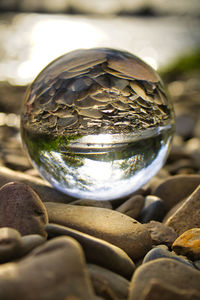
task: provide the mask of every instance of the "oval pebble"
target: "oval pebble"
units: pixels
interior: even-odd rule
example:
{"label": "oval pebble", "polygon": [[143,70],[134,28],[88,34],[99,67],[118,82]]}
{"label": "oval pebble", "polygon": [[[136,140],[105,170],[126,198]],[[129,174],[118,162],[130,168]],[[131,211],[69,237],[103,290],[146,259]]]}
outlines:
{"label": "oval pebble", "polygon": [[10,227],[15,229],[19,231],[21,235],[34,234],[39,234],[46,237],[46,232],[44,227],[48,220],[48,216],[45,207],[42,202],[40,198],[34,191],[31,187],[22,183],[15,182],[11,182],[3,186],[0,190],[0,227]]}
{"label": "oval pebble", "polygon": [[50,222],[66,226],[83,232],[104,240],[113,244],[124,250],[134,261],[145,255],[151,247],[151,238],[149,233],[147,229],[141,224],[135,220],[125,215],[118,212],[102,208],[92,207],[87,207],[68,205],[67,204],[47,202],[45,204],[48,214]]}
{"label": "oval pebble", "polygon": [[83,248],[86,258],[87,262],[88,262],[100,265],[126,277],[130,278],[133,273],[135,269],[135,265],[125,252],[120,248],[114,245],[103,240],[81,232],[77,230],[66,227],[61,225],[51,224],[47,224],[46,229],[48,234],[48,238],[52,238],[58,236],[70,236],[75,239],[80,243]]}
{"label": "oval pebble", "polygon": [[4,263],[12,260],[18,257],[20,251],[21,245],[21,237],[20,233],[16,230],[12,228],[3,227],[5,228],[0,228],[0,263]]}
{"label": "oval pebble", "polygon": [[145,197],[145,200],[143,208],[140,215],[139,220],[142,223],[147,223],[152,220],[161,221],[162,221],[163,218],[166,212],[166,209],[164,201],[158,197],[153,195],[149,195]]}
{"label": "oval pebble", "polygon": [[135,219],[137,219],[141,211],[144,204],[144,197],[141,195],[135,195],[133,196],[119,206],[116,210],[117,211],[126,214],[126,215]]}

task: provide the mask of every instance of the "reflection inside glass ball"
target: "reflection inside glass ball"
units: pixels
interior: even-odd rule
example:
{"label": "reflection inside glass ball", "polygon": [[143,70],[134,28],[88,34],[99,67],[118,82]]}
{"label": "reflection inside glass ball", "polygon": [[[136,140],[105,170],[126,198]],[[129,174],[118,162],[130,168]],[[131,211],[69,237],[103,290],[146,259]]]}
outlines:
{"label": "reflection inside glass ball", "polygon": [[161,80],[155,71],[137,57],[127,52],[104,48],[99,48],[74,51],[60,57],[48,65],[38,76],[28,90],[21,117],[21,131],[23,143],[33,163],[39,170],[42,176],[50,182],[54,187],[63,192],[79,198],[87,198],[99,200],[109,200],[127,195],[138,189],[154,176],[164,164],[170,145],[174,129],[174,117],[172,105],[167,98]]}

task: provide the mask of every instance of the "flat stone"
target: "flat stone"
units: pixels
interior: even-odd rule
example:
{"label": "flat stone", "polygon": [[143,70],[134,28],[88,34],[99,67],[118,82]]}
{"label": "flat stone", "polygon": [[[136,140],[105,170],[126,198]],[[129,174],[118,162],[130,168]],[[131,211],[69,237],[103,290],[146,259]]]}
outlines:
{"label": "flat stone", "polygon": [[200,207],[200,184],[196,189],[188,198],[179,208],[179,209],[175,211],[173,215],[168,218],[165,222],[165,224],[171,227],[176,231],[178,235],[180,235],[187,230],[193,228],[200,227],[200,219],[199,215]]}
{"label": "flat stone", "polygon": [[180,201],[184,199],[190,195],[196,188],[200,183],[200,175],[193,175],[189,174],[191,175],[178,175],[170,177],[157,186],[153,192],[153,194],[159,197],[164,200],[167,208],[168,209],[172,208],[175,205]]}
{"label": "flat stone", "polygon": [[4,263],[12,260],[18,257],[20,251],[21,245],[21,237],[20,233],[16,230],[11,228],[3,227],[5,228],[0,228],[0,263]]}
{"label": "flat stone", "polygon": [[92,283],[96,294],[100,296],[104,299],[123,300],[128,298],[129,285],[130,285],[129,281],[121,276],[111,271],[96,265],[92,264],[88,264],[87,266]]}
{"label": "flat stone", "polygon": [[40,235],[36,234],[29,234],[31,235],[26,235],[21,238],[20,256],[24,256],[31,252],[32,250],[41,245],[45,243],[46,242],[46,238]]}
{"label": "flat stone", "polygon": [[163,218],[166,212],[165,202],[163,200],[156,196],[152,195],[149,195],[145,197],[145,200],[143,208],[140,215],[139,220],[142,223],[147,223],[152,220],[161,221],[162,221]]}
{"label": "flat stone", "polygon": [[172,249],[177,253],[183,255],[185,255],[194,260],[200,260],[200,228],[193,228],[186,231],[177,238],[174,242],[172,246]]}
{"label": "flat stone", "polygon": [[89,277],[86,267],[83,252],[77,241],[69,237],[61,237],[49,241],[40,247],[30,256],[16,263],[3,264],[0,269],[0,299],[13,300],[13,299],[34,300],[67,300],[76,299],[91,300],[96,299]]}
{"label": "flat stone", "polygon": [[135,269],[135,266],[133,262],[125,252],[120,248],[114,245],[103,240],[81,232],[77,230],[66,227],[61,225],[51,224],[47,224],[46,229],[49,238],[60,236],[71,236],[79,242],[83,248],[84,252],[87,262],[93,263],[101,266],[117,273],[125,277],[129,278],[133,273]]}
{"label": "flat stone", "polygon": [[20,172],[14,171],[5,167],[0,167],[0,187],[10,182],[15,182],[15,181],[23,183],[28,185],[33,188],[33,189],[40,197],[43,202],[49,202],[47,201],[55,202],[59,202],[68,203],[73,200],[75,199],[71,197],[63,194],[64,193],[59,192],[54,189],[44,180],[43,179]]}
{"label": "flat stone", "polygon": [[143,260],[143,263],[146,263],[153,260],[163,258],[168,258],[173,259],[190,266],[191,267],[193,267],[193,264],[186,259],[182,257],[177,255],[174,253],[169,251],[169,250],[161,248],[157,248],[157,247],[155,248],[150,250],[145,256]]}
{"label": "flat stone", "polygon": [[[129,300],[142,299],[143,293],[146,287],[150,285],[152,280],[156,280],[163,285],[169,285],[173,287],[171,288],[176,288],[182,290],[195,290],[197,294],[200,293],[200,272],[197,270],[178,261],[166,258],[161,258],[149,262],[142,265],[137,268],[133,276],[131,281],[130,288]],[[162,298],[163,294],[160,294],[160,299]],[[175,298],[167,298],[170,299],[177,299]],[[147,299],[152,299],[151,297]],[[148,298],[144,298],[145,300]]]}
{"label": "flat stone", "polygon": [[149,233],[147,229],[141,224],[135,220],[125,215],[118,212],[102,208],[92,207],[88,207],[76,206],[59,203],[53,203],[47,202],[45,204],[48,214],[50,222],[66,226],[80,231],[91,235],[98,238],[102,239],[115,245],[122,249],[134,260],[136,260],[145,255],[151,247],[151,238]]}
{"label": "flat stone", "polygon": [[145,288],[141,298],[141,300],[161,300],[159,299],[166,300],[199,300],[200,298],[200,293],[197,291],[193,289],[179,289],[174,286],[164,283],[157,279],[157,280],[154,279],[150,281],[150,282]]}
{"label": "flat stone", "polygon": [[34,191],[31,187],[22,183],[15,182],[11,182],[1,187],[0,192],[0,227],[10,227],[15,229],[19,231],[21,235],[34,234],[39,234],[46,237],[46,232],[44,227],[48,220],[48,216],[45,207],[40,198]]}
{"label": "flat stone", "polygon": [[148,223],[144,224],[145,228],[149,231],[152,239],[152,244],[155,245],[164,244],[170,247],[178,236],[174,229],[162,223],[155,221],[151,221]]}
{"label": "flat stone", "polygon": [[136,219],[139,217],[141,211],[144,204],[144,197],[141,195],[135,195],[133,196],[119,206],[116,210],[117,211],[127,215],[128,216],[133,218]]}

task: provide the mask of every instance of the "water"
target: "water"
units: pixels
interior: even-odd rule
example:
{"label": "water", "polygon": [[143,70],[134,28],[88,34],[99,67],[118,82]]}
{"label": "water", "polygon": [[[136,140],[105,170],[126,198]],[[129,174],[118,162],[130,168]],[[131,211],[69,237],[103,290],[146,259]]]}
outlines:
{"label": "water", "polygon": [[38,169],[43,177],[49,181],[54,187],[63,192],[79,198],[86,198],[102,200],[114,199],[129,194],[142,186],[155,175],[164,164],[172,138],[174,129],[174,117],[172,105],[167,98],[163,85],[157,73],[150,67],[136,57],[126,52],[108,49],[92,49],[88,50],[77,50],[61,57],[50,64],[40,73],[30,88],[27,94],[21,118],[21,126],[22,138],[26,149],[33,163]]}

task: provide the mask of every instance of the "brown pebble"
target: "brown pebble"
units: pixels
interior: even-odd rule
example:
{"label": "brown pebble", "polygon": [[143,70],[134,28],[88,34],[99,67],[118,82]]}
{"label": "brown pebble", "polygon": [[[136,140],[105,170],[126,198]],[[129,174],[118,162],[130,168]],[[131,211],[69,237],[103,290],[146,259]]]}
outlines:
{"label": "brown pebble", "polygon": [[154,280],[150,280],[149,284],[146,286],[142,295],[141,300],[192,300],[199,300],[200,298],[200,292],[197,291],[193,289],[186,289],[182,288],[180,289],[175,286],[170,285],[160,281],[159,279],[152,279]]}
{"label": "brown pebble", "polygon": [[200,258],[200,228],[193,228],[191,229],[186,231],[177,238],[174,242],[172,246],[172,248],[176,253],[181,255],[185,255],[191,259],[195,260],[199,260]]}
{"label": "brown pebble", "polygon": [[13,300],[13,299],[34,300],[62,300],[70,299],[93,300],[97,300],[93,290],[87,269],[85,263],[83,252],[77,241],[69,237],[62,237],[60,238],[55,238],[34,250],[31,255],[15,263],[4,264],[0,269],[0,299]]}
{"label": "brown pebble", "polygon": [[135,220],[121,213],[115,211],[102,208],[77,206],[69,205],[61,203],[53,203],[47,202],[45,204],[48,214],[50,223],[53,223],[63,225],[80,231],[91,235],[104,240],[113,244],[124,250],[134,261],[145,255],[151,247],[151,240],[150,235],[147,229],[141,224]]}
{"label": "brown pebble", "polygon": [[18,257],[21,247],[21,237],[20,233],[16,230],[12,228],[11,228],[3,227],[5,228],[0,228],[0,263],[4,263],[12,260]]}
{"label": "brown pebble", "polygon": [[40,235],[36,234],[29,234],[31,235],[26,235],[22,237],[21,242],[20,255],[23,256],[27,254],[37,247],[45,243],[46,239],[46,238]]}
{"label": "brown pebble", "polygon": [[55,224],[47,224],[46,229],[48,234],[48,238],[59,236],[70,236],[75,239],[80,243],[83,248],[86,258],[87,262],[94,263],[111,270],[125,277],[131,277],[135,269],[135,265],[125,252],[120,248],[114,245],[103,240],[81,232],[80,231],[63,226]]}
{"label": "brown pebble", "polygon": [[153,194],[159,197],[164,200],[167,208],[170,209],[180,201],[189,196],[200,183],[200,175],[178,175],[170,177],[163,182],[159,185],[157,186],[153,192]]}
{"label": "brown pebble", "polygon": [[1,187],[0,192],[0,227],[10,227],[15,229],[19,231],[22,235],[35,234],[39,234],[46,237],[46,232],[44,227],[48,220],[48,216],[45,207],[40,198],[34,191],[31,187],[22,183],[15,182],[11,182]]}
{"label": "brown pebble", "polygon": [[[166,258],[159,258],[161,259],[156,259],[146,263],[138,267],[135,272],[133,276],[131,281],[130,288],[129,300],[142,299],[145,288],[150,285],[151,281],[154,280],[159,281],[159,284],[163,285],[172,286],[172,288],[176,288],[180,290],[195,290],[198,295],[200,292],[200,272],[192,267],[172,259]],[[162,297],[160,294],[160,300]],[[175,298],[169,298],[170,300]],[[148,298],[144,298],[145,300]]]}
{"label": "brown pebble", "polygon": [[127,299],[128,295],[129,287],[129,281],[117,274],[99,266],[93,264],[89,264],[87,265],[92,282],[93,286],[95,290],[96,294],[103,297],[103,299],[118,300],[122,300]]}
{"label": "brown pebble", "polygon": [[29,185],[40,197],[43,202],[47,202],[50,201],[67,203],[73,200],[75,199],[67,195],[62,194],[61,192],[57,191],[50,186],[46,181],[40,178],[35,178],[37,177],[29,175],[21,172],[14,171],[5,167],[1,167],[0,170],[0,187],[10,182],[15,182],[15,181],[23,183]]}
{"label": "brown pebble", "polygon": [[169,246],[167,247],[171,247],[172,243],[174,242],[178,235],[177,234],[174,230],[174,229],[162,223],[155,221],[151,221],[148,223],[144,224],[144,225],[150,233],[152,240],[153,245],[158,245],[163,244]]}
{"label": "brown pebble", "polygon": [[200,227],[200,219],[199,215],[200,207],[200,184],[196,189],[183,203],[179,208],[179,209],[174,212],[174,214],[167,219],[165,220],[165,224],[173,228],[177,233],[179,235],[186,231],[186,230],[198,227]]}
{"label": "brown pebble", "polygon": [[72,202],[70,202],[70,205],[88,206],[96,207],[100,207],[110,209],[112,209],[112,205],[110,201],[102,201],[87,199],[78,199],[80,200],[76,200]]}
{"label": "brown pebble", "polygon": [[139,216],[141,211],[144,204],[144,197],[141,195],[134,195],[122,204],[115,210],[117,211],[126,214],[126,215],[135,219],[137,219]]}

